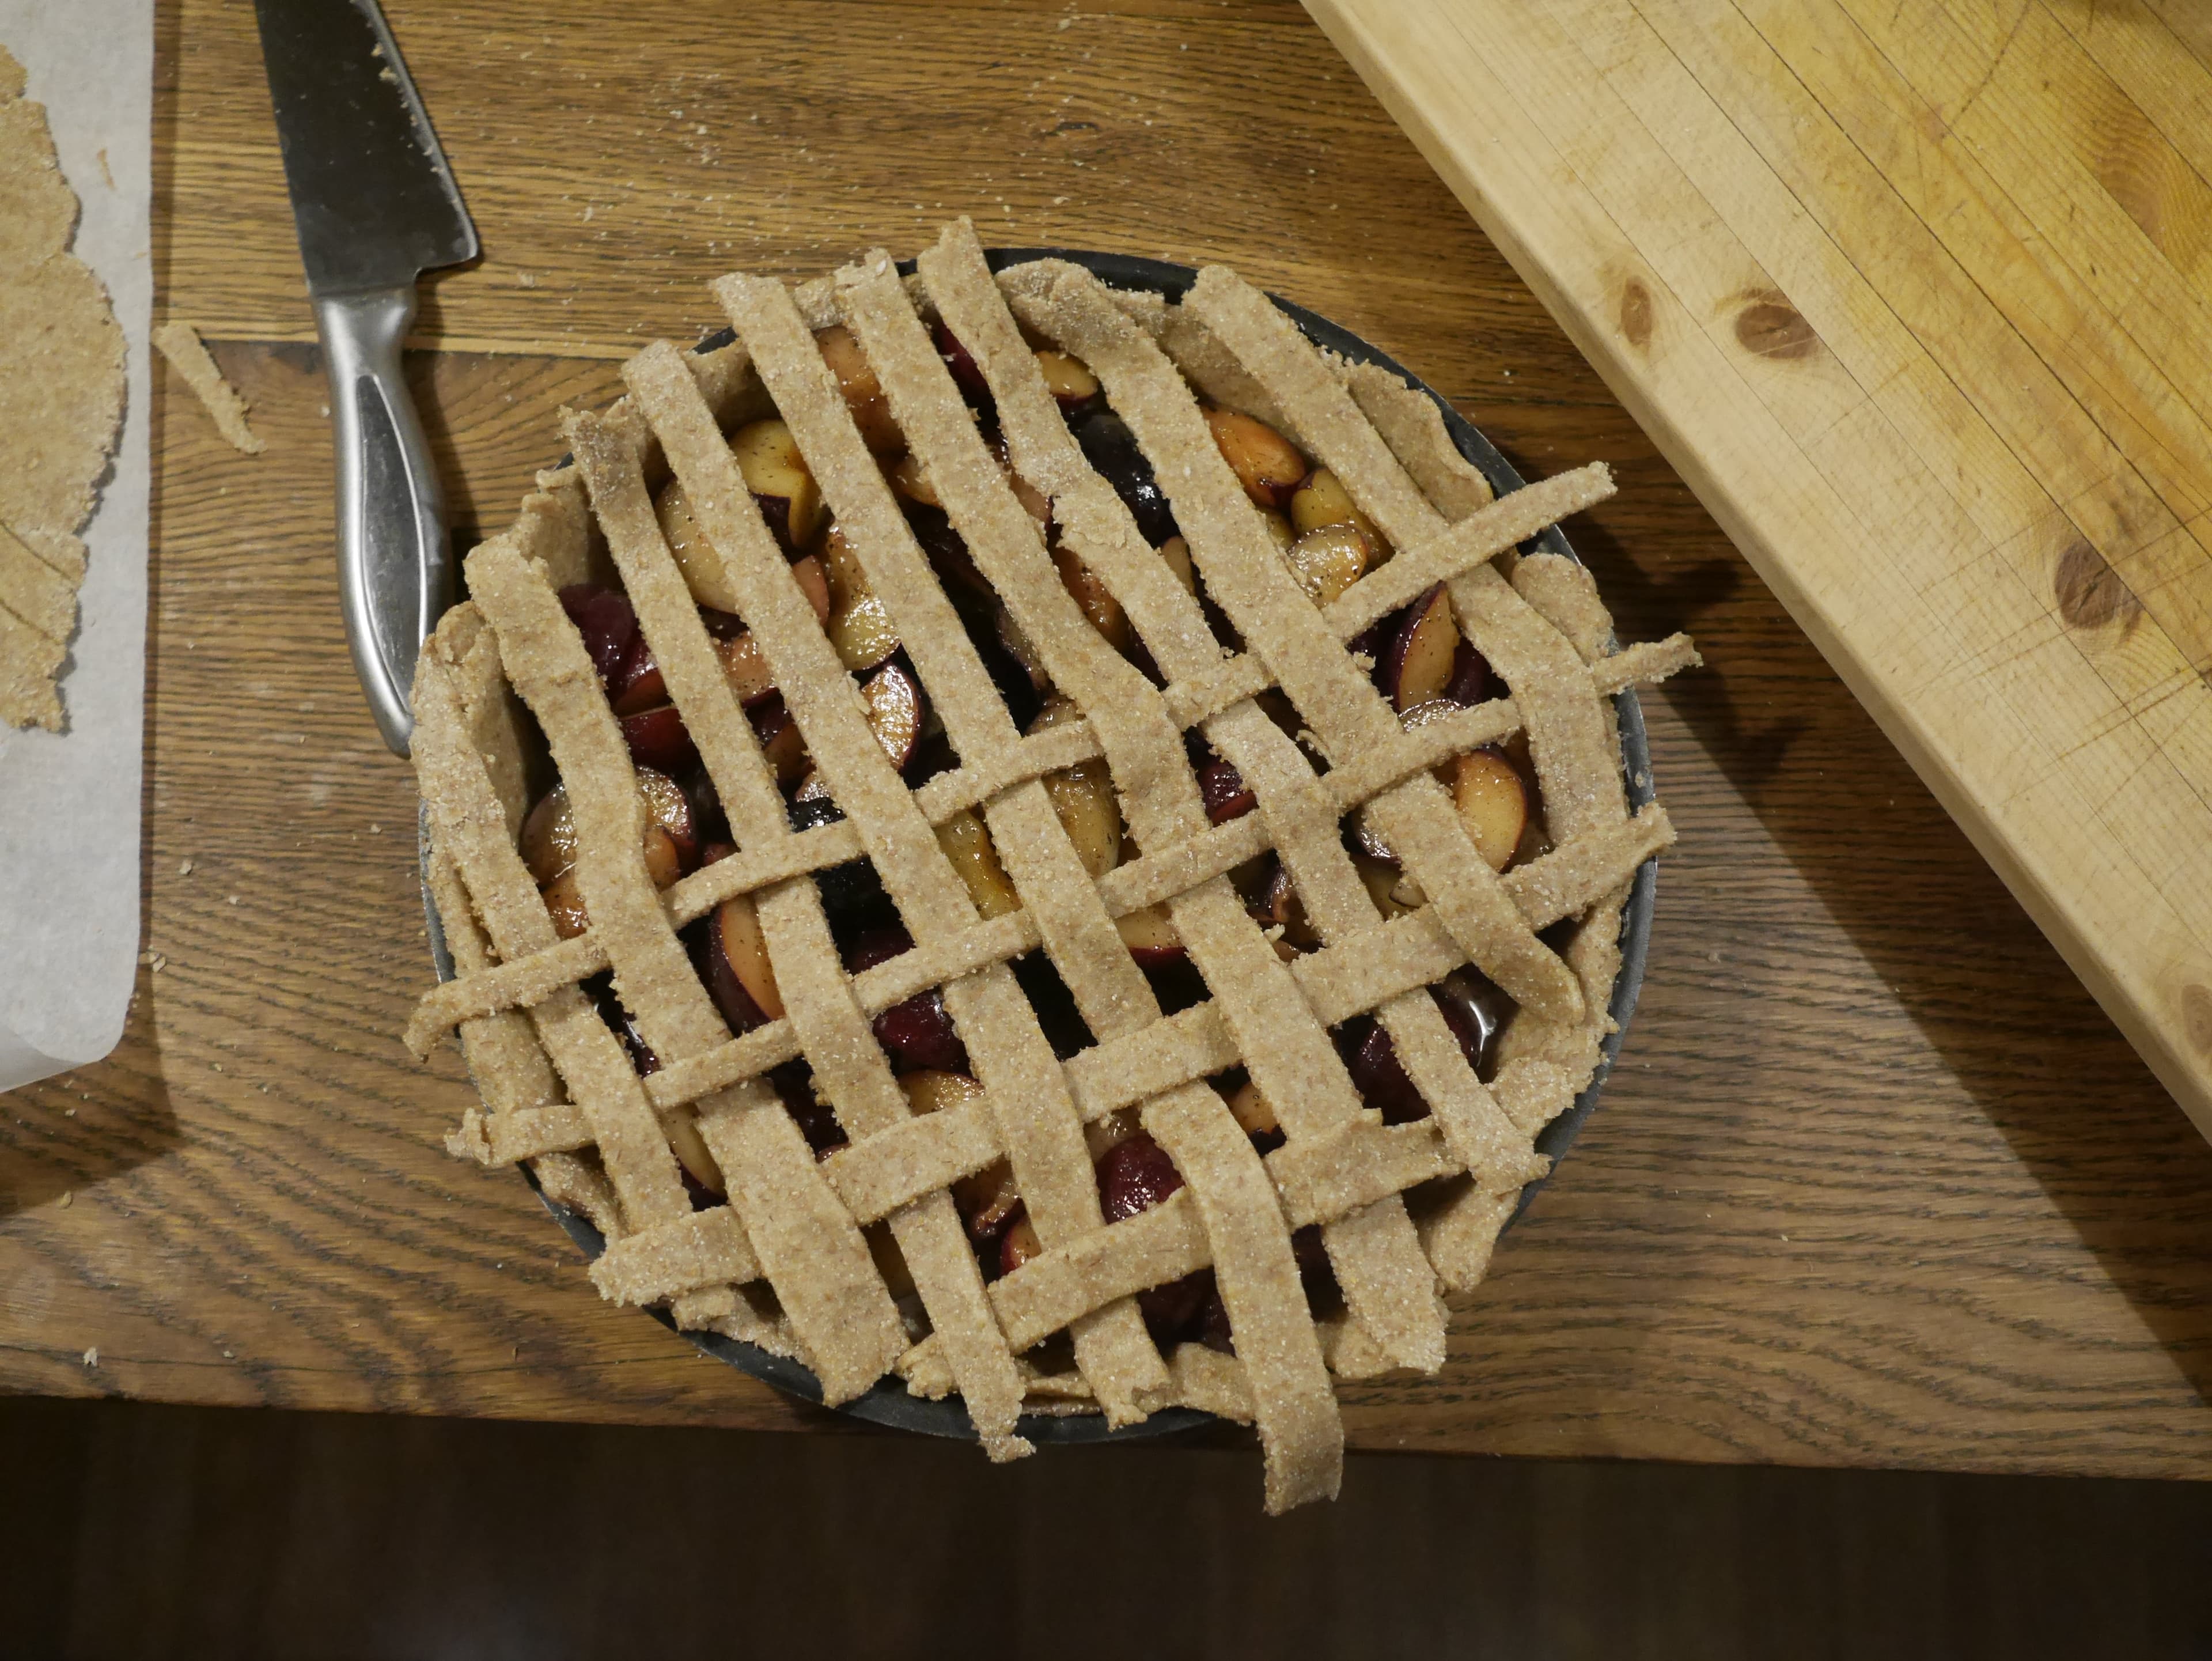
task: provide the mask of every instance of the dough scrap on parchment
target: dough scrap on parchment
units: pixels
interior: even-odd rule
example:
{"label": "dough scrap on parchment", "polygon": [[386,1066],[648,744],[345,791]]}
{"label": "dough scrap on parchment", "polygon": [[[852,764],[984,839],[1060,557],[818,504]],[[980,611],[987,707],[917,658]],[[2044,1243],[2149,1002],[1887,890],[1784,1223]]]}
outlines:
{"label": "dough scrap on parchment", "polygon": [[84,569],[85,549],[77,534],[89,517],[120,426],[125,395],[125,339],[102,284],[70,248],[77,218],[77,199],[59,171],[44,107],[26,99],[23,67],[0,45],[0,723],[60,730],[64,713],[54,682],[75,626],[76,592]]}

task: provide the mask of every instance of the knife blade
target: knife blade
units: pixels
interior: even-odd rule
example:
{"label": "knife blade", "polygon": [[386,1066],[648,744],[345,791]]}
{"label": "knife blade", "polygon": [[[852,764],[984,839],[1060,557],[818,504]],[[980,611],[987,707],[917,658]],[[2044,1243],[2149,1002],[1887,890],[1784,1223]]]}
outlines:
{"label": "knife blade", "polygon": [[337,478],[337,571],[350,652],[373,715],[390,748],[405,755],[412,727],[408,699],[419,648],[451,599],[453,583],[442,490],[401,366],[401,344],[416,312],[416,282],[423,271],[472,260],[480,251],[477,232],[401,54],[375,0],[256,0],[256,9],[289,196],[331,387]]}

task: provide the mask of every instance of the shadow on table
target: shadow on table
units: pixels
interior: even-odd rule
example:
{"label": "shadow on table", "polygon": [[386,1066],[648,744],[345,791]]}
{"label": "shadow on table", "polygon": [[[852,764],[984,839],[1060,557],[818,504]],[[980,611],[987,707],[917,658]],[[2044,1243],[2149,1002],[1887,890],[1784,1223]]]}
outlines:
{"label": "shadow on table", "polygon": [[0,1100],[0,1220],[10,1217],[158,1159],[179,1140],[161,1074],[146,969],[142,967],[123,1037],[111,1056],[98,1064],[14,1091]]}
{"label": "shadow on table", "polygon": [[[461,559],[485,537],[501,532],[512,523],[538,471],[556,465],[567,451],[556,412],[563,408],[603,410],[623,394],[619,363],[599,356],[565,356],[540,350],[455,350],[443,345],[435,350],[408,350],[404,368],[446,494],[454,557]],[[443,342],[447,319],[441,291],[450,274],[433,273],[419,286],[417,317],[410,338],[418,341]]]}
{"label": "shadow on table", "polygon": [[[1583,519],[1570,527],[1577,545],[1599,570],[1625,640],[1707,628],[1708,666],[1669,684],[1665,697],[1879,975],[2194,1388],[2212,1396],[2212,1151],[2000,880],[1747,567],[1732,555],[1656,581],[1600,526]],[[1814,711],[1754,717],[1737,704],[1729,681],[1729,636],[1755,638],[1765,674],[1794,679]],[[1769,788],[1784,766],[1812,764],[1792,750],[1808,731],[1856,727],[1864,737],[1846,750],[1856,773],[1832,794]],[[1911,847],[1915,859],[1866,861],[1838,852],[1838,815],[1880,814],[1880,831],[1853,828],[1850,844]],[[1747,611],[1771,612],[1757,630],[1745,628]]]}

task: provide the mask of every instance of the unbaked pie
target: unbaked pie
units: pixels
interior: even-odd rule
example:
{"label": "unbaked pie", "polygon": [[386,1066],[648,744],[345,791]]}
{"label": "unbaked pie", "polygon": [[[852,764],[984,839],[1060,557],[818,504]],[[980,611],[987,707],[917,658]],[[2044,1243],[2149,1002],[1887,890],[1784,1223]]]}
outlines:
{"label": "unbaked pie", "polygon": [[1628,884],[1673,834],[1656,804],[1629,812],[1611,694],[1696,661],[1685,638],[1621,649],[1583,567],[1519,545],[1612,491],[1598,465],[1492,497],[1424,393],[1318,349],[1274,303],[1224,269],[1206,269],[1177,304],[1048,259],[993,270],[966,222],[950,226],[906,278],[880,253],[799,289],[741,274],[714,284],[735,335],[692,352],[659,343],[629,361],[620,404],[562,417],[570,458],[466,563],[468,590],[421,660],[414,751],[429,825],[428,879],[458,974],[422,999],[408,1035],[418,1054],[457,1027],[482,1097],[452,1146],[484,1163],[522,1162],[607,1239],[590,1273],[601,1293],[801,1360],[834,1404],[896,1374],[916,1395],[958,1394],[993,1458],[1026,1453],[1024,1412],[1091,1411],[1120,1426],[1180,1404],[1256,1424],[1270,1511],[1335,1493],[1343,1439],[1331,1380],[1443,1364],[1448,1293],[1475,1283],[1522,1186],[1546,1169],[1532,1139],[1589,1080],[1606,1034]]}

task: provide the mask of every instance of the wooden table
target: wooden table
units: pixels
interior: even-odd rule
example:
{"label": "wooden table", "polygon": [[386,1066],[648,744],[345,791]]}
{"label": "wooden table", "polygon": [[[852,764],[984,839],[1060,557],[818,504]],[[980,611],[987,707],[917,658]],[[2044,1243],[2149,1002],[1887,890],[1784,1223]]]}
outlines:
{"label": "wooden table", "polygon": [[[1417,365],[1529,472],[1609,459],[1622,494],[1571,529],[1632,637],[1694,630],[1710,666],[1646,698],[1656,773],[1683,841],[1663,870],[1650,980],[1603,1107],[1457,1320],[1444,1375],[1346,1390],[1351,1439],[1364,1448],[2166,1475],[2202,1473],[2212,1423],[2212,1153],[1594,374],[1291,0],[985,3],[830,0],[757,10],[638,0],[620,10],[526,0],[393,0],[388,10],[483,234],[485,260],[432,288],[413,369],[465,527],[498,526],[556,444],[552,409],[611,396],[618,356],[658,335],[687,341],[714,321],[703,281],[732,265],[798,277],[877,242],[908,252],[963,210],[994,239],[1228,261]],[[455,1056],[416,1067],[395,1035],[429,976],[417,893],[412,776],[380,747],[350,676],[334,591],[325,401],[247,6],[184,0],[161,10],[155,172],[159,312],[196,322],[252,403],[267,455],[234,457],[173,377],[159,381],[145,888],[149,952],[125,1042],[110,1061],[0,1100],[0,1382],[14,1390],[356,1409],[781,1427],[842,1426],[705,1360],[641,1314],[604,1306],[521,1179],[454,1161],[439,1146],[471,1096]]]}

